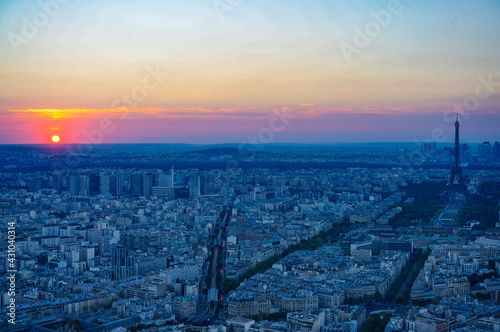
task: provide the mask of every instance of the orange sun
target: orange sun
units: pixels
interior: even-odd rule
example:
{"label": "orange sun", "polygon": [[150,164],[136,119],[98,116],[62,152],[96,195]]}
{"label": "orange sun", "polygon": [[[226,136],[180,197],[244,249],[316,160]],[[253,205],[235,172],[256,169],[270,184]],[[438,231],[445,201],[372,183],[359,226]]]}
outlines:
{"label": "orange sun", "polygon": [[52,141],[52,142],[57,143],[60,141],[60,137],[56,135],[55,135],[51,137]]}

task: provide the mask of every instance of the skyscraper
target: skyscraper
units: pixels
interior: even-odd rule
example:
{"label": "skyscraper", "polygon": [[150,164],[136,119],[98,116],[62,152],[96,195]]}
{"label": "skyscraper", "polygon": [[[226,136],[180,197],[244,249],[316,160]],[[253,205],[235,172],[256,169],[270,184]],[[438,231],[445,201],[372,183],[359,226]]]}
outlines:
{"label": "skyscraper", "polygon": [[214,195],[215,193],[215,182],[214,175],[208,174],[203,174],[199,176],[200,195]]}
{"label": "skyscraper", "polygon": [[190,197],[196,197],[200,196],[200,178],[198,174],[192,174],[190,178]]}
{"label": "skyscraper", "polygon": [[139,196],[143,195],[143,175],[138,173],[134,173],[136,174],[132,174],[131,183],[131,192],[133,196]]}
{"label": "skyscraper", "polygon": [[158,175],[157,184],[158,187],[172,187],[171,176],[167,174],[160,174],[162,175]]}
{"label": "skyscraper", "polygon": [[80,178],[80,190],[79,194],[82,195],[88,195],[89,193],[89,177],[85,175],[81,175]]}
{"label": "skyscraper", "polygon": [[125,265],[125,260],[127,256],[127,249],[122,245],[118,245],[114,244],[111,251],[111,267]]}
{"label": "skyscraper", "polygon": [[109,194],[110,194],[110,176],[106,174],[101,174],[100,177],[100,193],[104,195]]}
{"label": "skyscraper", "polygon": [[89,177],[89,192],[91,195],[94,194],[99,194],[100,192],[100,176],[97,174],[91,174]]}
{"label": "skyscraper", "polygon": [[152,194],[152,189],[154,185],[154,179],[153,174],[144,174],[143,179],[143,195],[146,196],[151,196]]}
{"label": "skyscraper", "polygon": [[72,174],[70,175],[69,186],[69,190],[71,195],[78,195],[80,192],[80,175],[78,174]]}
{"label": "skyscraper", "polygon": [[171,182],[172,192],[174,191],[175,183],[174,171],[174,167],[172,164],[171,173]]}
{"label": "skyscraper", "polygon": [[110,194],[112,194],[114,196],[121,196],[122,194],[122,176],[121,174],[117,174],[117,175],[114,174],[109,176],[109,188]]}
{"label": "skyscraper", "polygon": [[62,174],[59,172],[54,172],[52,176],[52,188],[58,192],[62,192],[63,186],[63,181]]}

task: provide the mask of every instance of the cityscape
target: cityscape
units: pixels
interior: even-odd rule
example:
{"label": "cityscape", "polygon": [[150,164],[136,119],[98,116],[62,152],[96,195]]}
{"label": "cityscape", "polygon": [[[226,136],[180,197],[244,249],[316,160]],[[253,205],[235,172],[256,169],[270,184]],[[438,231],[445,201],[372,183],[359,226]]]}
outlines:
{"label": "cityscape", "polygon": [[500,80],[498,74],[500,54],[500,5],[494,0],[436,2],[337,0],[284,1],[202,0],[99,1],[23,0],[0,3],[0,86],[0,332],[162,332],[167,331],[234,332],[500,332]]}

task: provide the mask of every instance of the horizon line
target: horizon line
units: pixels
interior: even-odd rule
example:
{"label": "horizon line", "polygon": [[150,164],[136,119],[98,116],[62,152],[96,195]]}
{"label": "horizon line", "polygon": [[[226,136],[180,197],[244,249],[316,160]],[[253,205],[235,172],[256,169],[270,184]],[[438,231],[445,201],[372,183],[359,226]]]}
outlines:
{"label": "horizon line", "polygon": [[[258,145],[262,146],[269,145],[331,145],[354,144],[411,144],[434,143],[438,145],[454,145],[454,142],[437,142],[433,141],[429,142],[425,141],[414,142],[408,141],[380,141],[376,142],[331,142],[311,143],[289,142],[263,143],[252,144],[250,143],[224,142],[226,143],[186,143],[178,142],[174,143],[164,142],[123,142],[89,143],[0,143],[0,146],[58,146],[65,145],[63,146],[72,145],[93,145],[97,146],[104,145],[143,145],[147,144],[154,145],[199,145],[203,146],[218,145],[243,145],[248,146]],[[482,144],[486,142],[493,143],[500,142],[500,139],[493,141],[489,140],[476,142],[460,142],[460,144]]]}

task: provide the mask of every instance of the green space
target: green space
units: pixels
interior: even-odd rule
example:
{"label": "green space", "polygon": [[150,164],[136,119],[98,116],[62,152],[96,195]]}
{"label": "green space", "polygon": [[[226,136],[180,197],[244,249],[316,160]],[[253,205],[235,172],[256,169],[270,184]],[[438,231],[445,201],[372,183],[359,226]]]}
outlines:
{"label": "green space", "polygon": [[493,292],[488,292],[490,293],[479,293],[471,294],[469,295],[473,298],[479,299],[477,300],[483,301],[491,299],[492,293]]}
{"label": "green space", "polygon": [[280,321],[286,321],[288,312],[276,312],[278,313],[265,314],[261,314],[253,316],[252,315],[252,319],[256,321],[260,321],[265,320],[273,322]]}
{"label": "green space", "polygon": [[420,247],[413,252],[408,261],[405,267],[398,278],[395,282],[391,287],[387,296],[387,300],[394,301],[399,304],[405,303],[408,300],[411,288],[420,271],[424,265],[425,262],[431,251],[423,251]]}
{"label": "green space", "polygon": [[361,304],[368,305],[376,301],[382,300],[383,298],[380,292],[376,291],[373,296],[364,295],[363,297],[354,298],[350,297],[349,297],[344,300],[344,304],[351,305],[357,305]]}
{"label": "green space", "polygon": [[391,318],[391,314],[389,313],[385,313],[377,314],[379,313],[375,313],[371,314],[369,319],[365,322],[359,332],[384,332],[387,324],[388,324]]}
{"label": "green space", "polygon": [[[476,284],[484,282],[486,279],[497,278],[499,277],[499,274],[496,272],[488,272],[490,273],[480,274],[474,273],[470,275],[467,275],[468,280],[471,285],[476,285]],[[494,269],[494,265],[492,268]]]}
{"label": "green space", "polygon": [[477,194],[472,195],[470,201],[461,208],[458,214],[457,218],[459,225],[466,225],[468,221],[476,220],[480,222],[480,225],[476,225],[475,229],[483,230],[489,228],[494,228],[499,219],[499,215],[500,205],[498,204],[500,199],[500,182],[490,181],[484,183],[479,186]]}
{"label": "green space", "polygon": [[[426,182],[419,184],[409,183],[407,187],[401,189],[406,193],[399,205],[403,210],[389,221],[390,225],[394,227],[406,227],[412,225],[417,220],[422,223],[432,222],[438,215],[444,207],[445,203],[441,201],[441,195],[444,191],[445,187],[445,182]],[[405,203],[405,200],[411,197],[415,200],[411,203]]]}
{"label": "green space", "polygon": [[336,239],[337,236],[351,225],[348,221],[341,224],[335,224],[329,230],[320,232],[319,234],[307,240],[303,240],[298,243],[293,245],[288,248],[280,255],[276,255],[266,260],[259,263],[253,268],[244,273],[238,280],[231,278],[224,279],[223,284],[223,291],[227,294],[228,292],[237,288],[240,282],[251,277],[256,274],[265,272],[281,259],[298,250],[315,250],[324,245],[329,244]]}
{"label": "green space", "polygon": [[441,301],[441,297],[437,297],[439,298],[432,298],[420,299],[416,299],[412,300],[412,305],[415,305],[421,307],[425,307],[430,304],[437,305]]}
{"label": "green space", "polygon": [[82,324],[79,320],[75,319],[72,319],[67,322],[66,326],[72,330],[73,331],[81,331],[85,330],[84,326]]}
{"label": "green space", "polygon": [[446,220],[453,219],[455,215],[455,214],[456,213],[453,213],[447,212],[443,214],[441,218],[444,219],[448,219]]}

